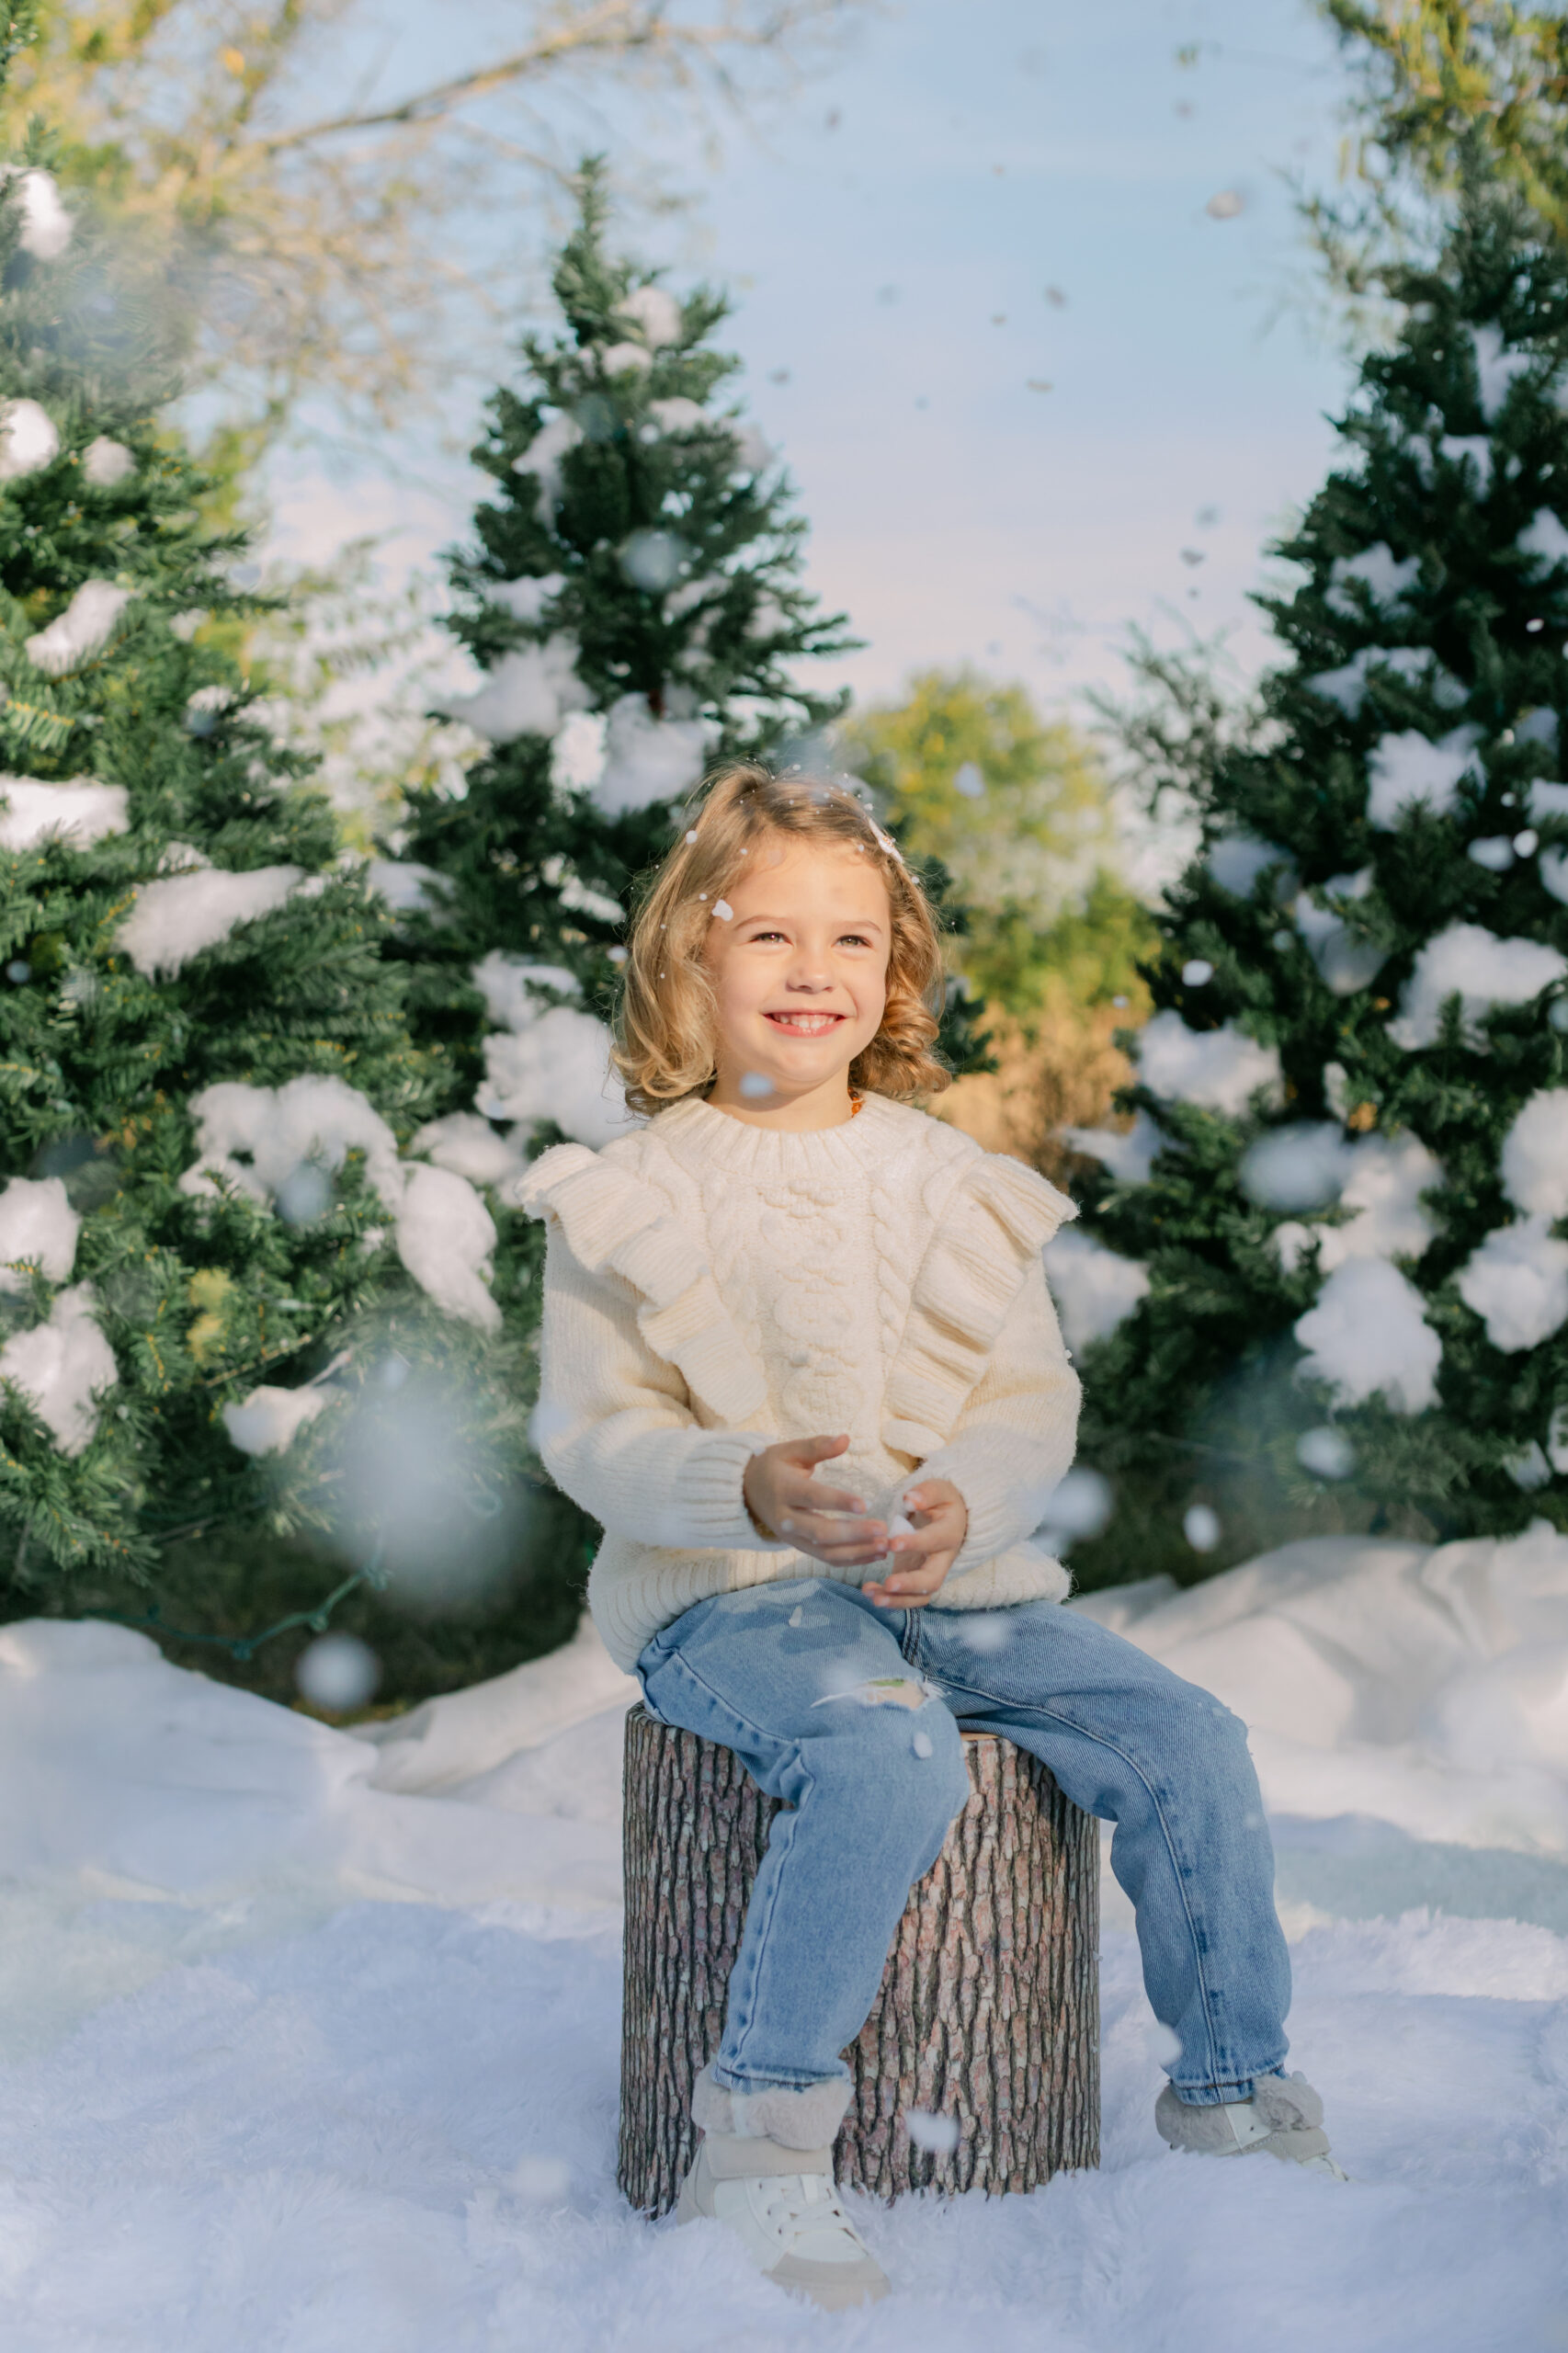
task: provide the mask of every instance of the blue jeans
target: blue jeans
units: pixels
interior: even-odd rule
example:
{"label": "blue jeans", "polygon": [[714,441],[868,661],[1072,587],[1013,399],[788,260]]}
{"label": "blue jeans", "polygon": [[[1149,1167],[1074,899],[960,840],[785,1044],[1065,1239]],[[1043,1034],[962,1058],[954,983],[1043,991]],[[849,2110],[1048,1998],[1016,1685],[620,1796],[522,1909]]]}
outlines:
{"label": "blue jeans", "polygon": [[1199,2104],[1243,2099],[1285,2059],[1290,1959],[1273,1904],[1273,1853],[1243,1723],[1224,1707],[1092,1620],[1048,1602],[983,1611],[878,1609],[855,1587],[815,1579],[765,1585],[696,1604],[649,1643],[637,1664],[649,1713],[732,1748],[765,1791],[782,1802],[754,1889],[731,1983],[716,2079],[733,2091],[802,2086],[847,2075],[842,2057],[869,2014],[910,1888],[932,1866],[970,1792],[959,1727],[999,1733],[1040,1759],[1077,1806],[1115,1824],[1111,1869],[1134,1904],[1145,1984],[1153,2010],[1180,2043],[1169,2072],[1180,2096]]}

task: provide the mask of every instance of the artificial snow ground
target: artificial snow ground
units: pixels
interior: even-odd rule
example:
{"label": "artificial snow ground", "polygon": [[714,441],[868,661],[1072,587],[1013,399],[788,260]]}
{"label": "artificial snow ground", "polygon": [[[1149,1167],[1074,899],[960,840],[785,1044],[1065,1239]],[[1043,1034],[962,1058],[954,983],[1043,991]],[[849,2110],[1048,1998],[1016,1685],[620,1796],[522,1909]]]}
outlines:
{"label": "artificial snow ground", "polygon": [[1180,1596],[1161,1585],[1096,1597],[1088,1606],[1247,1717],[1280,1847],[1279,1894],[1297,1963],[1292,2055],[1324,2091],[1347,2188],[1264,2161],[1171,2157],[1151,2122],[1160,2075],[1123,1900],[1108,1881],[1103,1972],[1105,2118],[1103,2166],[1025,2197],[859,2209],[896,2292],[869,2312],[825,2316],[784,2299],[711,2227],[646,2226],[622,2206],[613,2184],[619,2001],[617,1810],[620,1717],[632,1690],[586,1633],[555,1656],[358,1738],[167,1665],[142,1637],[111,1626],[35,1622],[0,1629],[0,2336],[7,2353],[706,2353],[834,2347],[940,2353],[983,2342],[990,2353],[1546,2353],[1568,2342],[1568,1545],[1542,1530],[1503,1546],[1298,1546]]}

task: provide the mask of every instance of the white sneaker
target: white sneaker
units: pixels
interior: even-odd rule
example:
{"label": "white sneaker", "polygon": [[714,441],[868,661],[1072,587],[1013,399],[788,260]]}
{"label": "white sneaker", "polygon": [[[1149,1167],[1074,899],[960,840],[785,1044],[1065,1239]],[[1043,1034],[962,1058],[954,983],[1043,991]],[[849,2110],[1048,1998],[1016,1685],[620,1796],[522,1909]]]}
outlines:
{"label": "white sneaker", "polygon": [[1332,2156],[1323,2123],[1323,2102],[1301,2074],[1262,2078],[1250,2100],[1212,2105],[1185,2103],[1168,2083],[1156,2102],[1155,2125],[1170,2148],[1221,2156],[1255,2153],[1267,2154],[1341,2183],[1348,2178]]}
{"label": "white sneaker", "polygon": [[875,2302],[889,2292],[890,2282],[860,2238],[841,2204],[833,2177],[831,2148],[802,2152],[765,2140],[708,2131],[681,2188],[676,2219],[682,2224],[699,2219],[716,2219],[738,2239],[756,2267],[780,2287],[831,2311]]}

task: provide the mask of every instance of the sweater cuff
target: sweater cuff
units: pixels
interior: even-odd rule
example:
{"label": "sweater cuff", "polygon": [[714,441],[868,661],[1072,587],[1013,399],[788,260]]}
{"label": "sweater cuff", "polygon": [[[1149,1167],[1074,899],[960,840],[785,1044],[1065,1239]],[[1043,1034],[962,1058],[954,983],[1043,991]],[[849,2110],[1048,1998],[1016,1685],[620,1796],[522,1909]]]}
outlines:
{"label": "sweater cuff", "polygon": [[1019,1530],[1020,1496],[1013,1483],[989,1477],[974,1449],[959,1440],[929,1456],[903,1487],[900,1495],[929,1479],[943,1479],[955,1487],[964,1501],[968,1517],[965,1540],[948,1573],[948,1579],[959,1578],[1011,1548],[1028,1529]]}
{"label": "sweater cuff", "polygon": [[773,1442],[767,1436],[730,1430],[704,1431],[687,1455],[677,1481],[675,1505],[687,1531],[683,1540],[691,1549],[789,1552],[793,1548],[780,1540],[764,1539],[748,1513],[743,1492],[744,1474],[752,1457]]}

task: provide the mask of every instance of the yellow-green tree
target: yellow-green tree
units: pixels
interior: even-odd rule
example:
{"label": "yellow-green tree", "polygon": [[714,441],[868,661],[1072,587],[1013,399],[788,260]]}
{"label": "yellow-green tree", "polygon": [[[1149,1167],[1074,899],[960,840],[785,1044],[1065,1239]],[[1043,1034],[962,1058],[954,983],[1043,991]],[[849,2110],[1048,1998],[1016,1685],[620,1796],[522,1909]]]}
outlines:
{"label": "yellow-green tree", "polygon": [[1022,686],[991,681],[973,670],[933,668],[913,675],[902,700],[869,707],[846,723],[843,738],[847,762],[880,792],[909,851],[942,860],[971,915],[960,958],[965,976],[979,994],[1027,1029],[1062,992],[1085,1006],[1125,995],[1137,985],[1135,962],[1147,934],[1142,909],[1117,878],[1110,786],[1091,745],[1067,723],[1042,719]]}
{"label": "yellow-green tree", "polygon": [[[1514,6],[1511,0],[1317,0],[1320,10],[1337,29],[1358,74],[1353,113],[1357,134],[1346,162],[1387,213],[1393,209],[1402,184],[1426,193],[1450,194],[1477,173],[1510,187],[1559,237],[1568,239],[1568,17],[1562,9]],[[1320,208],[1332,220],[1344,218],[1332,208]]]}
{"label": "yellow-green tree", "polygon": [[947,1105],[950,1115],[992,1148],[1013,1151],[1051,1169],[1060,1165],[1059,1127],[1101,1120],[1130,1068],[1114,1045],[1114,1031],[1140,1020],[1148,1007],[1136,963],[1154,938],[1150,916],[1118,875],[1110,784],[1092,746],[1069,724],[1042,718],[1021,686],[993,681],[968,667],[926,669],[913,676],[902,699],[858,711],[840,733],[844,760],[871,784],[911,854],[941,860],[968,915],[967,935],[954,942],[954,964],[984,1005],[996,1073],[962,1080]]}

